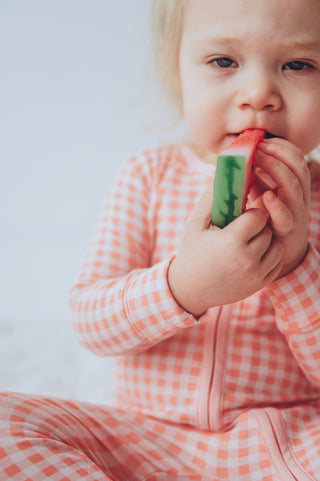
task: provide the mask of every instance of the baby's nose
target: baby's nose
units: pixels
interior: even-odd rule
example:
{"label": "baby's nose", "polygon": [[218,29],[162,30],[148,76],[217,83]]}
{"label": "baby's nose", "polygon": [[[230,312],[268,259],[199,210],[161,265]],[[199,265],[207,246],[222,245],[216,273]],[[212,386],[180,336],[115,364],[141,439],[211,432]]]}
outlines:
{"label": "baby's nose", "polygon": [[282,104],[282,98],[281,93],[276,81],[274,80],[272,76],[268,76],[262,73],[249,76],[247,76],[242,79],[242,83],[238,92],[237,99],[238,107],[242,109],[250,108],[256,111],[266,110],[275,111],[280,109]]}

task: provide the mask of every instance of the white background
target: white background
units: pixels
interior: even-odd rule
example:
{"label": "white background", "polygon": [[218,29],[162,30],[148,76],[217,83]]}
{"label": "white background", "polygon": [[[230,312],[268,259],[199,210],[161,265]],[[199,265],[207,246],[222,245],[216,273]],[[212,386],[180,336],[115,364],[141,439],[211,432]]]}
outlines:
{"label": "white background", "polygon": [[137,151],[165,141],[165,136],[148,132],[143,126],[148,123],[146,102],[149,36],[149,0],[0,0],[0,154],[1,164],[0,187],[0,220],[1,224],[0,275],[0,390],[28,391],[102,402],[110,395],[110,360],[97,358],[78,345],[71,328],[68,306],[68,291],[74,280],[92,236],[111,182],[120,164]]}

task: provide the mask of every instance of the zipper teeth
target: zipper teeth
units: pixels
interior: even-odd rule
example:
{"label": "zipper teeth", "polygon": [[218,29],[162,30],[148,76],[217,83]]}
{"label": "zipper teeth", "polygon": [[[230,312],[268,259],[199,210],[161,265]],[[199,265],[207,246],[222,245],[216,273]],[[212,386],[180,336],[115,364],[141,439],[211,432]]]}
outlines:
{"label": "zipper teeth", "polygon": [[269,452],[270,457],[282,481],[296,481],[296,479],[286,465],[281,454],[275,430],[271,421],[271,420],[266,411],[255,411],[255,414],[261,429],[262,434],[265,440],[265,445]]}
{"label": "zipper teeth", "polygon": [[[303,481],[313,481],[313,478],[297,460],[294,452],[291,447],[289,439],[287,433],[284,419],[281,413],[272,408],[267,408],[267,415],[272,426],[273,426],[274,434],[278,441],[279,448],[284,461],[296,479]],[[279,438],[284,441],[279,443]],[[275,428],[275,424],[277,425],[277,429]],[[286,455],[282,452],[285,451]]]}
{"label": "zipper teeth", "polygon": [[205,332],[205,340],[203,366],[203,371],[200,383],[198,407],[198,422],[200,427],[204,429],[212,429],[217,431],[221,429],[221,414],[222,392],[224,380],[226,340],[232,305],[220,306],[215,312],[215,319],[212,318],[213,310],[208,317],[208,321]]}
{"label": "zipper teeth", "polygon": [[205,343],[204,347],[203,370],[200,383],[198,407],[198,422],[200,427],[204,429],[210,429],[210,396],[212,383],[214,374],[215,360],[215,339],[222,309],[220,306],[216,313],[216,318],[212,320],[212,310],[208,318],[208,322],[205,331]]}
{"label": "zipper teeth", "polygon": [[[255,414],[261,429],[262,434],[265,440],[265,444],[269,452],[272,461],[282,481],[313,481],[313,479],[296,460],[294,454],[290,448],[288,437],[283,425],[281,413],[277,412],[275,417],[272,409],[268,408],[262,411],[255,410]],[[286,449],[290,454],[286,456],[289,459],[286,459],[282,451]],[[279,440],[280,437],[281,443]]]}
{"label": "zipper teeth", "polygon": [[216,379],[217,357],[217,353],[218,345],[217,340],[219,331],[222,309],[220,315],[217,321],[214,331],[213,341],[212,345],[213,357],[213,362],[210,379],[207,401],[208,403],[207,411],[208,415],[208,425],[210,429],[214,429],[216,423],[213,422],[213,417],[215,410],[212,409],[214,404],[215,409],[216,407],[215,399],[220,399],[220,392],[214,392],[214,387],[216,384]]}

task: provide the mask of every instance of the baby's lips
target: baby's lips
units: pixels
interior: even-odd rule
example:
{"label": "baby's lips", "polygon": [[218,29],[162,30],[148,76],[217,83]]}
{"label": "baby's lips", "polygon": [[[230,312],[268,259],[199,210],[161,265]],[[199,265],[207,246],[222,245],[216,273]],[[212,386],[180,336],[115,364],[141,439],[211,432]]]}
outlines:
{"label": "baby's lips", "polygon": [[253,128],[248,128],[238,132],[233,133],[232,135],[237,136],[241,135],[245,130],[264,130],[265,132],[265,139],[279,138],[283,138],[282,136],[277,133],[277,132],[265,129],[264,128],[252,127]]}
{"label": "baby's lips", "polygon": [[269,139],[277,137],[277,136],[267,131],[266,131],[265,135],[265,139]]}
{"label": "baby's lips", "polygon": [[265,134],[265,139],[271,139],[276,138],[285,139],[285,137],[278,132],[272,131],[274,132],[267,131],[266,129]]}

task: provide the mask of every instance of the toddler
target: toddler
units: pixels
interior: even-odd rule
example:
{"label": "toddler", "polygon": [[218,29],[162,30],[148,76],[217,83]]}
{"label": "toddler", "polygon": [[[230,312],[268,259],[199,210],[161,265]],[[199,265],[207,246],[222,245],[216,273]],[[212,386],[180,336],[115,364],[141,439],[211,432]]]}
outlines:
{"label": "toddler", "polygon": [[[320,480],[320,180],[312,180],[304,157],[320,144],[320,1],[312,0],[153,0],[155,50],[161,81],[171,106],[185,118],[191,141],[140,153],[124,164],[108,196],[101,220],[77,281],[71,291],[72,323],[81,343],[99,356],[115,356],[114,406],[102,406],[31,395],[3,393],[0,405],[0,452],[1,480],[112,481],[228,480],[237,481]],[[265,129],[268,139],[261,142],[256,155],[257,177],[251,193],[251,208],[223,229],[211,225],[212,187],[216,158],[243,130],[253,128]]]}

